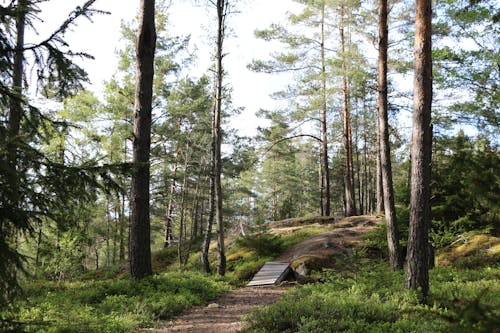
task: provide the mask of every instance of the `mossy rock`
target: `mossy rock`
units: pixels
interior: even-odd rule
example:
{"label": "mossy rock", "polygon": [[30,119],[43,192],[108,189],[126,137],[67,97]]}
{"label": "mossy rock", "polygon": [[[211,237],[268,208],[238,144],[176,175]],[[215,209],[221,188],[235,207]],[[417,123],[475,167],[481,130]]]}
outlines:
{"label": "mossy rock", "polygon": [[324,267],[325,268],[331,267],[333,263],[331,259],[323,257],[311,255],[304,255],[292,261],[290,265],[294,273],[295,277],[299,283],[306,283],[310,281],[315,272],[321,271]]}
{"label": "mossy rock", "polygon": [[472,268],[492,264],[498,264],[500,261],[500,238],[486,234],[467,234],[461,236],[454,244],[444,249],[437,257],[438,266],[445,266],[452,265],[465,268]]}

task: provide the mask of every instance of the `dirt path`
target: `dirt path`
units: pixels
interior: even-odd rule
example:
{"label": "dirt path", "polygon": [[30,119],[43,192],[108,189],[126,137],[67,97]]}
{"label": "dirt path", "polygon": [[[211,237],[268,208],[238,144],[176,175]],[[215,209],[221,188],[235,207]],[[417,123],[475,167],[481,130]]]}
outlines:
{"label": "dirt path", "polygon": [[[289,287],[266,286],[262,287],[246,287],[232,290],[224,294],[214,303],[208,306],[197,306],[188,310],[171,322],[167,323],[162,328],[142,330],[141,332],[155,332],[162,333],[173,332],[228,333],[236,332],[242,328],[242,317],[258,307],[268,305],[275,302]],[[348,253],[351,247],[362,242],[362,235],[373,229],[381,220],[374,217],[363,216],[359,217],[352,217],[344,219],[332,230],[311,238],[290,248],[275,260],[291,263],[300,258],[314,257],[327,260],[342,253]],[[279,234],[293,232],[301,227],[283,227],[272,229]]]}
{"label": "dirt path", "polygon": [[148,332],[156,332],[160,333],[175,332],[196,332],[211,333],[209,332],[225,333],[236,332],[242,328],[242,316],[248,314],[255,308],[273,303],[288,289],[285,287],[279,287],[271,286],[269,287],[247,287],[231,290],[223,295],[214,303],[208,306],[200,306],[194,307],[182,314],[164,328],[158,329],[149,329]]}

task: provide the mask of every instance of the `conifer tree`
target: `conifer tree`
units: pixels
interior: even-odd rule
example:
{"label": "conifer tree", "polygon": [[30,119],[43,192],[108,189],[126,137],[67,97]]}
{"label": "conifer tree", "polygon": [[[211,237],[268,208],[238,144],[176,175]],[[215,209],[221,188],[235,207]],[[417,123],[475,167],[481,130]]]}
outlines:
{"label": "conifer tree", "polygon": [[432,141],[431,113],[432,95],[432,56],[431,47],[432,25],[432,2],[428,0],[417,0],[415,20],[415,47],[413,115],[413,124],[411,154],[411,182],[410,219],[408,245],[406,284],[408,288],[419,289],[423,297],[427,296],[429,289],[429,231],[431,220],[431,195],[430,188]]}
{"label": "conifer tree", "polygon": [[151,258],[149,197],[150,185],[150,155],[151,133],[151,120],[153,91],[154,59],[156,43],[155,10],[155,0],[141,0],[140,8],[136,55],[137,63],[134,122],[132,186],[131,187],[131,224],[130,247],[130,271],[132,279],[140,279],[152,274]]}

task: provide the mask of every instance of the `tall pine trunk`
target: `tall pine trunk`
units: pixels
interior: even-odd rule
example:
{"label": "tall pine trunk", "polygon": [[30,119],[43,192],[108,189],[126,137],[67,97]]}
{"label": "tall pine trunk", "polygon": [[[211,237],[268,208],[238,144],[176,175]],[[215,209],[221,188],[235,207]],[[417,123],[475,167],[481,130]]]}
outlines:
{"label": "tall pine trunk", "polygon": [[414,69],[413,124],[411,154],[411,185],[410,208],[410,219],[408,245],[406,283],[408,288],[420,289],[423,297],[426,298],[429,288],[429,256],[428,235],[431,219],[430,192],[432,143],[431,111],[432,97],[432,45],[431,41],[432,31],[431,27],[432,21],[432,0],[417,0],[415,21],[416,25],[414,53],[415,62]]}
{"label": "tall pine trunk", "polygon": [[132,279],[140,279],[152,274],[150,239],[150,214],[149,210],[150,162],[151,122],[154,67],[154,58],[156,42],[155,17],[155,0],[141,0],[140,4],[139,25],[136,53],[137,60],[134,117],[133,162],[131,189],[131,224],[130,247],[130,273]]}
{"label": "tall pine trunk", "polygon": [[217,39],[216,62],[217,83],[216,84],[215,112],[214,116],[215,120],[215,124],[214,128],[216,135],[216,156],[214,169],[215,173],[216,207],[217,235],[218,237],[218,252],[217,273],[220,275],[225,275],[226,267],[226,260],[224,244],[224,231],[222,205],[222,192],[221,175],[222,171],[221,148],[222,137],[221,128],[222,85],[223,77],[223,69],[222,65],[223,51],[223,42],[225,35],[225,20],[227,13],[228,0],[217,0],[217,10],[218,28]]}
{"label": "tall pine trunk", "polygon": [[[164,248],[167,248],[172,245],[173,237],[172,225],[173,223],[174,198],[176,190],[176,181],[178,166],[178,158],[180,149],[179,147],[179,143],[177,143],[176,146],[174,158],[174,163],[171,182],[170,185],[169,196],[169,200],[166,209],[166,217],[164,235]],[[178,128],[180,128],[180,124],[179,122]]]}
{"label": "tall pine trunk", "polygon": [[345,156],[344,186],[345,192],[345,216],[351,216],[356,215],[355,190],[354,185],[353,151],[352,146],[352,136],[349,105],[349,89],[348,80],[347,57],[345,49],[344,16],[345,9],[342,5],[340,16],[341,17],[340,24],[340,35],[342,58],[342,68],[343,76],[342,80],[343,84],[343,113],[344,127],[343,129]]}
{"label": "tall pine trunk", "polygon": [[[28,10],[29,0],[19,0],[16,9],[16,48],[13,58],[12,81],[12,90],[13,94],[10,98],[9,105],[7,156],[7,162],[11,176],[8,180],[8,187],[1,190],[7,190],[8,196],[16,209],[20,209],[19,206],[20,195],[18,173],[18,154],[17,150],[18,144],[18,138],[20,131],[21,120],[23,115],[23,87],[24,65],[24,45],[26,18],[26,14]],[[0,219],[0,238],[3,238],[5,234],[10,230],[3,230],[2,219]]]}
{"label": "tall pine trunk", "polygon": [[403,266],[401,251],[399,245],[399,235],[397,226],[392,176],[392,170],[389,137],[388,110],[387,62],[388,40],[388,27],[387,18],[388,14],[387,5],[387,0],[379,0],[379,36],[378,73],[378,115],[380,154],[380,162],[381,168],[384,209],[387,228],[387,236],[390,264],[393,269],[399,269]]}
{"label": "tall pine trunk", "polygon": [[321,193],[324,194],[324,200],[322,200],[323,207],[322,208],[322,214],[326,216],[330,215],[331,208],[330,179],[329,167],[328,148],[327,121],[327,77],[326,68],[325,45],[325,2],[322,3],[321,26],[321,52],[322,94],[321,129],[322,127],[322,151],[321,149],[322,157],[322,189]]}
{"label": "tall pine trunk", "polygon": [[[381,163],[380,156],[381,156],[380,149],[380,135],[377,135],[377,140],[376,145],[377,143],[376,156],[376,175],[375,179],[376,185],[376,193],[375,191],[376,199],[376,206],[375,210],[377,214],[381,213],[383,211],[384,207],[383,196],[382,173]],[[377,126],[379,126],[378,123],[377,121]]]}
{"label": "tall pine trunk", "polygon": [[210,190],[209,205],[209,219],[208,219],[204,242],[202,248],[202,264],[204,272],[209,272],[208,252],[211,238],[211,231],[214,219],[216,220],[217,234],[218,254],[217,273],[220,275],[225,275],[226,265],[226,261],[224,245],[224,233],[222,203],[222,196],[221,175],[222,171],[221,148],[222,137],[221,128],[222,94],[223,69],[222,65],[223,51],[223,43],[225,31],[225,18],[227,13],[228,3],[226,0],[217,0],[216,5],[218,27],[217,27],[215,76],[215,92],[213,106],[213,116],[211,158]]}

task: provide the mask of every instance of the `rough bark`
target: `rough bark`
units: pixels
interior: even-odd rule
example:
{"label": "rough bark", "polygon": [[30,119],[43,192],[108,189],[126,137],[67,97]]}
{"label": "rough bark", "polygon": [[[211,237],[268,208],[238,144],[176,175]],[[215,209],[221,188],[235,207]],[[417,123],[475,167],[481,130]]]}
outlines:
{"label": "rough bark", "polygon": [[224,230],[222,204],[222,193],[221,176],[222,170],[221,147],[222,140],[221,125],[221,114],[223,69],[222,65],[223,51],[223,43],[225,32],[225,19],[227,12],[228,0],[218,0],[217,3],[218,30],[217,37],[216,64],[217,82],[216,87],[215,106],[214,110],[215,126],[214,126],[216,141],[216,156],[214,169],[215,173],[216,207],[216,213],[218,244],[218,252],[217,273],[220,275],[225,275],[226,267],[226,260],[224,244]]}
{"label": "rough bark", "polygon": [[[7,189],[14,207],[19,207],[19,181],[17,173],[18,167],[17,146],[20,129],[21,120],[23,115],[23,108],[22,97],[24,69],[24,55],[23,51],[24,47],[25,28],[27,8],[29,4],[29,0],[19,0],[17,5],[16,28],[16,49],[13,58],[12,83],[12,95],[9,102],[8,134],[7,153],[8,165],[12,176],[9,179],[9,185]],[[3,227],[0,223],[0,233],[4,233]],[[0,219],[1,224],[4,219]]]}
{"label": "rough bark", "polygon": [[330,216],[331,205],[330,182],[329,166],[328,147],[327,122],[327,80],[326,66],[325,47],[325,8],[326,4],[323,2],[322,6],[321,23],[321,52],[322,94],[321,126],[322,130],[322,160],[323,168],[322,177],[323,181],[321,182],[322,188],[321,194],[324,194],[324,200],[322,200],[323,207],[322,208],[322,214],[326,216]]}
{"label": "rough bark", "polygon": [[208,252],[211,238],[211,232],[214,219],[216,220],[217,228],[218,259],[217,268],[217,273],[221,275],[225,275],[226,265],[226,261],[224,245],[224,233],[222,207],[222,197],[221,174],[222,170],[221,149],[222,136],[221,130],[222,92],[223,70],[222,64],[223,52],[223,44],[225,29],[225,20],[228,3],[226,0],[217,0],[216,4],[218,28],[217,28],[215,76],[215,90],[213,106],[213,118],[212,131],[211,154],[210,188],[209,205],[209,215],[204,242],[202,248],[202,267],[205,272],[209,272]]}
{"label": "rough bark", "polygon": [[343,87],[343,135],[345,154],[344,188],[345,190],[345,216],[351,216],[356,215],[356,210],[354,182],[353,161],[352,138],[352,134],[350,122],[349,97],[348,72],[345,48],[344,19],[344,7],[341,7],[340,37],[342,57]]}
{"label": "rough bark", "polygon": [[156,42],[155,17],[155,0],[141,0],[140,4],[139,25],[136,54],[137,62],[137,71],[135,95],[134,120],[133,159],[133,165],[131,189],[131,224],[130,247],[130,273],[132,279],[140,279],[152,274],[150,240],[149,190],[150,180],[150,153],[151,131],[152,94],[154,70],[154,57]]}
{"label": "rough bark", "polygon": [[408,245],[406,283],[408,288],[419,289],[423,297],[427,295],[429,288],[429,259],[428,234],[431,220],[430,189],[432,142],[431,114],[432,92],[432,64],[431,41],[432,5],[431,0],[416,0],[416,15],[415,20],[416,24],[414,54],[414,72],[413,121],[411,155],[411,185],[410,208],[410,219]]}
{"label": "rough bark", "polygon": [[398,232],[394,199],[391,158],[389,138],[388,109],[387,65],[388,37],[388,27],[387,18],[388,14],[387,7],[387,0],[379,0],[379,9],[378,74],[378,115],[380,154],[380,162],[381,166],[383,197],[385,217],[387,229],[387,236],[390,264],[393,269],[400,269],[403,265],[401,251],[399,245],[399,234]]}

